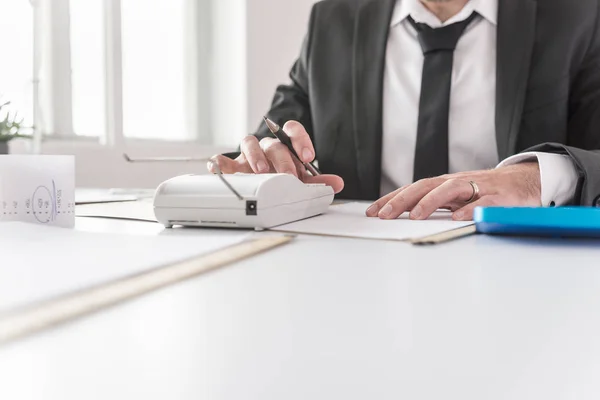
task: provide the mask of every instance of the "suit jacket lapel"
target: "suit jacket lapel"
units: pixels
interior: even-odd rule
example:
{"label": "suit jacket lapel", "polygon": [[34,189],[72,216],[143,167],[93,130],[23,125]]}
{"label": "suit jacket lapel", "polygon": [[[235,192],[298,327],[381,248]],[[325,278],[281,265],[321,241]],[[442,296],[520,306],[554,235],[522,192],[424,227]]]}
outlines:
{"label": "suit jacket lapel", "polygon": [[357,169],[361,194],[366,198],[375,198],[379,196],[379,191],[381,175],[383,78],[388,34],[395,0],[366,0],[357,10],[354,34],[353,81],[354,88],[353,109],[354,138],[357,158]]}
{"label": "suit jacket lapel", "polygon": [[535,36],[535,30],[537,3],[533,0],[499,0],[497,52],[497,89],[496,112],[496,132],[498,152],[501,161],[515,152],[524,104]]}

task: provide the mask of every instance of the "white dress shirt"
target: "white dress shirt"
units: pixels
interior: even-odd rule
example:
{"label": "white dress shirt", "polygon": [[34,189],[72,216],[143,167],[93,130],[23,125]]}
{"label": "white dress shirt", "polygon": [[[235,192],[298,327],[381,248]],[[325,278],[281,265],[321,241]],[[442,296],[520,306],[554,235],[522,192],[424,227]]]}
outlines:
{"label": "white dress shirt", "polygon": [[452,77],[449,122],[449,173],[465,171],[489,169],[536,159],[540,164],[542,189],[542,205],[561,205],[571,201],[575,193],[578,177],[575,167],[569,156],[541,153],[526,153],[509,158],[498,165],[495,122],[496,108],[496,57],[498,0],[470,0],[458,14],[443,23],[418,0],[397,0],[391,22],[384,73],[383,114],[382,195],[413,182],[415,151],[417,136],[419,105],[424,58],[417,33],[407,19],[409,15],[417,22],[436,28],[466,20],[474,11],[480,15],[466,29],[455,50]]}

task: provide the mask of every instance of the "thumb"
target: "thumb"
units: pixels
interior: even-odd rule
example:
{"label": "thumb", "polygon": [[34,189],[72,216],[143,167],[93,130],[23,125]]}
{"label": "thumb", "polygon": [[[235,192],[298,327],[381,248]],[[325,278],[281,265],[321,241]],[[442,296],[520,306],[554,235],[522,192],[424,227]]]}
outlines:
{"label": "thumb", "polygon": [[336,194],[340,193],[344,187],[344,182],[342,178],[336,175],[320,175],[316,176],[305,176],[302,180],[306,183],[313,184],[325,184],[332,187],[335,193]]}

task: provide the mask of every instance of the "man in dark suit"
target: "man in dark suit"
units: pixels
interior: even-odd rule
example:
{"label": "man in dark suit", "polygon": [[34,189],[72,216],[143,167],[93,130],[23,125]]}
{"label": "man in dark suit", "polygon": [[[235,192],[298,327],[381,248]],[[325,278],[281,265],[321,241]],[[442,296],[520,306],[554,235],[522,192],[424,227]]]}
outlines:
{"label": "man in dark suit", "polygon": [[316,160],[325,175],[312,177],[278,140],[271,138],[265,126],[243,140],[238,158],[216,156],[208,168],[214,171],[216,162],[223,172],[289,172],[308,182],[328,183],[344,198],[377,200],[367,212],[370,217],[393,218],[409,210],[413,219],[425,219],[439,207],[454,210],[454,219],[471,219],[475,206],[548,206],[568,204],[600,205],[600,0],[326,0],[314,5],[301,54],[290,72],[291,84],[278,87],[268,117],[284,126],[303,162]]}

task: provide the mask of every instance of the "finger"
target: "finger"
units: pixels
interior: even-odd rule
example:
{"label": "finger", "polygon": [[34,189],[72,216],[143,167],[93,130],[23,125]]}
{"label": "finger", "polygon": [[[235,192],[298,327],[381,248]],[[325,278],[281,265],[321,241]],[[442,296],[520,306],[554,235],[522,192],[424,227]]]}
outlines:
{"label": "finger", "polygon": [[298,177],[298,173],[291,154],[286,146],[282,144],[278,139],[266,138],[260,141],[260,145],[267,158],[271,163],[276,171],[276,172],[281,173],[290,174]]}
{"label": "finger", "polygon": [[241,151],[252,168],[253,172],[258,173],[265,173],[269,172],[269,166],[268,161],[259,143],[259,141],[254,135],[249,135],[244,138],[241,143]]}
{"label": "finger", "polygon": [[339,193],[343,190],[344,186],[344,182],[342,178],[336,175],[322,175],[314,176],[308,175],[304,177],[304,182],[310,184],[325,184],[332,187],[335,194]]}
{"label": "finger", "polygon": [[400,188],[386,195],[379,199],[375,202],[367,209],[366,214],[369,217],[377,217],[380,210],[386,204],[394,197],[402,191],[411,185],[407,185]]}
{"label": "finger", "polygon": [[307,177],[311,177],[312,176],[301,161],[294,157],[292,157],[292,159],[295,165],[298,175],[299,179],[303,181],[304,182],[306,182]]}
{"label": "finger", "polygon": [[288,121],[283,128],[284,132],[291,138],[294,149],[303,162],[312,162],[315,158],[315,151],[311,140],[303,125],[296,121]]}
{"label": "finger", "polygon": [[467,205],[461,208],[453,213],[453,219],[457,221],[469,221],[473,220],[474,210],[478,207],[490,207],[503,205],[496,196],[485,196],[477,201]]}
{"label": "finger", "polygon": [[233,160],[223,155],[215,155],[207,164],[208,170],[212,173],[218,173],[217,169],[215,168],[215,164],[218,166],[222,173],[226,174],[241,173],[253,173],[253,171],[243,155]]}
{"label": "finger", "polygon": [[461,179],[451,179],[446,181],[425,195],[411,211],[411,219],[422,220],[429,218],[438,209],[455,202],[465,202],[472,198],[473,194],[473,188],[469,182]]}
{"label": "finger", "polygon": [[399,193],[386,203],[381,209],[378,215],[381,219],[396,219],[405,212],[410,210],[427,194],[444,182],[444,178],[431,178],[419,181],[415,183]]}
{"label": "finger", "polygon": [[464,207],[466,203],[462,202],[452,202],[447,205],[446,205],[442,208],[453,212],[454,212]]}

